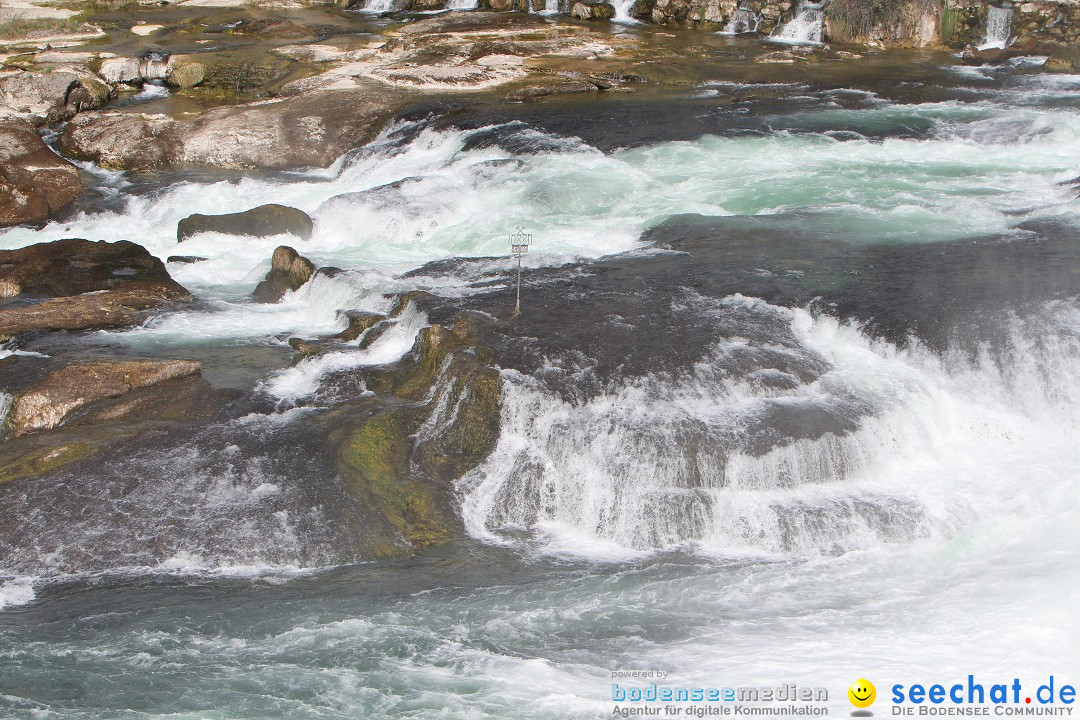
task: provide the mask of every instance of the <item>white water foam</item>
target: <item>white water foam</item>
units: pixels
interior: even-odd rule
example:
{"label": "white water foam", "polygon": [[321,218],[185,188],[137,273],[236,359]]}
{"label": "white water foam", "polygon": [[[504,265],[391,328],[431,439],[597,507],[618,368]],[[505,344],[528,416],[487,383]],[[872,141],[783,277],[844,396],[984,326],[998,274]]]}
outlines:
{"label": "white water foam", "polygon": [[769,37],[772,41],[787,44],[805,44],[814,45],[821,44],[823,39],[824,3],[814,3],[807,0],[801,0],[798,6],[795,17],[789,22],[783,25]]}
{"label": "white water foam", "polygon": [[[403,123],[390,129],[374,144],[331,167],[274,179],[248,177],[236,182],[178,183],[150,196],[127,196],[122,210],[79,215],[41,229],[13,228],[0,232],[0,246],[9,248],[71,236],[139,242],[160,258],[176,254],[206,256],[207,262],[169,266],[174,277],[218,311],[175,314],[138,330],[105,335],[113,342],[206,342],[249,338],[276,332],[329,332],[345,323],[339,311],[412,286],[394,278],[399,273],[445,257],[506,255],[506,235],[523,223],[536,239],[528,262],[543,265],[631,250],[644,230],[679,212],[715,215],[779,213],[790,207],[810,207],[818,222],[833,223],[835,232],[887,241],[946,240],[1002,232],[1022,220],[1010,212],[1027,207],[1034,215],[1076,213],[1076,199],[1056,182],[1076,176],[1075,157],[1080,151],[1080,124],[1072,113],[1040,109],[1000,108],[991,104],[947,102],[908,106],[885,105],[863,110],[826,109],[813,115],[822,123],[931,123],[940,129],[933,139],[859,140],[857,135],[779,133],[766,137],[704,137],[696,141],[663,143],[604,154],[574,139],[556,138],[521,126],[439,131]],[[304,243],[288,236],[240,239],[208,232],[176,244],[175,223],[188,214],[233,212],[271,201],[291,205],[311,213],[316,222],[314,236]],[[324,278],[273,306],[248,302],[247,296],[266,271],[274,246],[290,243],[318,264],[358,270],[332,282]],[[536,146],[532,152],[512,152],[499,147],[499,132]],[[466,151],[466,143],[491,133],[495,141]],[[1066,78],[1053,91],[1072,92]],[[991,154],[978,146],[994,144]]]}
{"label": "white water foam", "polygon": [[987,8],[986,30],[983,43],[978,46],[978,50],[1003,49],[1008,46],[1011,34],[1011,27],[1014,10],[1010,7],[1002,7],[991,5]]}
{"label": "white water foam", "polygon": [[[905,351],[866,339],[856,327],[803,312],[764,307],[767,312],[790,314],[791,327],[804,351],[827,359],[832,368],[816,380],[785,393],[732,379],[704,364],[686,379],[649,378],[580,404],[551,397],[526,378],[507,374],[500,441],[488,461],[460,481],[463,515],[470,534],[502,543],[501,528],[537,527],[547,534],[564,532],[584,549],[590,537],[604,556],[610,543],[640,550],[694,542],[710,554],[808,557],[931,538],[942,541],[974,525],[1035,522],[1042,507],[1075,508],[1079,489],[1069,469],[1080,467],[1080,362],[1080,306],[1055,303],[1040,317],[1014,324],[1006,360],[986,354],[972,361],[954,353],[943,359],[917,347]],[[722,439],[769,408],[795,405],[845,414],[845,407],[865,407],[854,431],[786,442],[762,455],[730,450]],[[739,346],[717,345],[717,359]]]}
{"label": "white water foam", "polygon": [[366,349],[347,350],[328,352],[303,360],[295,366],[275,373],[262,385],[264,391],[282,401],[295,402],[313,395],[319,390],[322,380],[329,375],[359,368],[390,364],[400,359],[414,346],[418,334],[427,324],[427,317],[410,302],[391,328],[387,330]]}
{"label": "white water foam", "polygon": [[36,597],[32,578],[11,578],[0,583],[0,610],[25,605],[33,601]]}
{"label": "white water foam", "polygon": [[749,8],[740,6],[733,14],[719,34],[732,35],[755,33],[758,31],[760,24],[760,15]]}

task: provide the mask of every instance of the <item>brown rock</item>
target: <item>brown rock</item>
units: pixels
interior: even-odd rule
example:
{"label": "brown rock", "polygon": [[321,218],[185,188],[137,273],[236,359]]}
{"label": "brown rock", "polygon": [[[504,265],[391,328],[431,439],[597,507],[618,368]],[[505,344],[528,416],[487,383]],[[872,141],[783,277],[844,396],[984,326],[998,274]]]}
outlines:
{"label": "brown rock", "polygon": [[33,245],[22,249],[0,252],[0,296],[13,297],[24,294],[59,296],[36,304],[0,309],[0,335],[10,336],[34,330],[72,330],[126,326],[140,322],[146,311],[189,296],[186,290],[170,278],[162,263],[140,246],[127,242],[110,243],[81,240],[63,240]]}
{"label": "brown rock", "polygon": [[15,436],[35,431],[55,428],[76,411],[94,401],[121,396],[133,390],[151,386],[167,380],[195,375],[201,371],[201,363],[195,361],[175,360],[139,360],[90,363],[69,366],[53,373],[41,382],[18,395],[14,400],[8,422]]}
{"label": "brown rock", "polygon": [[68,124],[60,140],[60,147],[72,157],[92,161],[106,168],[139,171],[145,171],[178,162],[182,152],[182,139],[178,122],[166,116],[134,113],[104,112],[80,114]]}
{"label": "brown rock", "polygon": [[57,241],[36,244],[14,250],[0,250],[0,296],[9,297],[25,294],[59,297],[112,289],[138,281],[153,281],[183,290],[171,280],[164,265],[141,246],[131,242],[97,242],[81,239],[66,239]]}
{"label": "brown rock", "polygon": [[274,252],[272,259],[272,266],[265,278],[256,288],[252,296],[260,302],[278,302],[288,291],[297,289],[310,280],[315,271],[315,266],[307,259],[297,253],[293,248],[286,246],[279,246]]}
{"label": "brown rock", "polygon": [[355,340],[359,337],[366,331],[374,326],[378,323],[386,319],[386,316],[378,313],[358,312],[347,312],[346,314],[349,320],[349,324],[346,329],[334,336],[335,338],[346,342]]}
{"label": "brown rock", "polygon": [[16,118],[0,118],[0,226],[40,222],[76,199],[85,189],[74,166],[51,151],[43,142],[34,127],[27,122]]}

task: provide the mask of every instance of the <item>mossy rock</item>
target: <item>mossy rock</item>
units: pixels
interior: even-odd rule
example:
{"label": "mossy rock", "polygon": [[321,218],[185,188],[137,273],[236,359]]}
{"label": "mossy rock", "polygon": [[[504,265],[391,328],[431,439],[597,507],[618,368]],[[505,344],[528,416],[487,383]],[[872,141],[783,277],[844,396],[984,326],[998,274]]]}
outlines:
{"label": "mossy rock", "polygon": [[66,444],[38,446],[0,464],[0,486],[17,479],[38,476],[90,457],[96,453],[98,449],[88,444],[80,442],[74,442]]}
{"label": "mossy rock", "polygon": [[386,316],[378,313],[373,313],[358,311],[351,311],[346,313],[349,323],[346,329],[334,336],[334,338],[340,340],[348,342],[353,341],[380,322],[386,319]]}
{"label": "mossy rock", "polygon": [[[414,549],[421,549],[445,541],[449,535],[451,524],[447,521],[445,503],[440,501],[436,487],[432,484],[413,478],[409,471],[409,456],[411,449],[410,431],[413,424],[405,411],[391,410],[369,419],[345,439],[340,452],[341,473],[351,495],[363,506],[375,511]],[[381,543],[374,550],[376,555],[391,554],[391,544]]]}
{"label": "mossy rock", "polygon": [[457,479],[483,462],[493,450],[499,438],[502,384],[499,372],[493,368],[482,366],[474,359],[463,361],[464,367],[453,374],[453,378],[436,399],[435,411],[439,415],[429,419],[425,440],[417,449],[417,463],[429,476],[448,480]]}

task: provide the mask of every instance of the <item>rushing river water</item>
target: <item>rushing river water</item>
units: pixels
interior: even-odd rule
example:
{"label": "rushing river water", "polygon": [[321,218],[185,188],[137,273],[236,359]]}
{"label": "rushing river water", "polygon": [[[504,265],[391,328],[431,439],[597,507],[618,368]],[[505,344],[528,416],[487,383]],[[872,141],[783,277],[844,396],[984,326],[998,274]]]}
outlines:
{"label": "rushing river water", "polygon": [[[436,113],[398,122],[371,145],[323,171],[150,186],[99,170],[102,199],[65,222],[0,234],[5,248],[63,237],[137,241],[158,256],[197,254],[208,261],[168,268],[202,303],[132,330],[94,333],[78,342],[99,353],[199,357],[209,381],[247,394],[236,414],[179,437],[157,439],[86,474],[14,483],[0,491],[0,715],[12,718],[585,718],[610,716],[610,671],[660,668],[678,685],[824,685],[834,715],[850,710],[843,690],[859,676],[879,683],[960,682],[969,674],[1031,682],[1080,672],[1080,483],[1080,201],[1080,76],[1043,74],[1018,63],[995,69],[929,67],[921,79],[863,78],[857,87],[815,83],[706,83],[676,97],[560,102],[485,110],[451,120]],[[344,327],[341,310],[388,308],[388,294],[422,287],[456,307],[507,314],[506,234],[521,224],[535,237],[526,265],[523,331],[500,350],[505,383],[500,439],[493,453],[455,486],[467,536],[411,561],[361,563],[336,551],[344,531],[314,509],[326,500],[304,482],[329,470],[281,446],[304,446],[306,418],[328,402],[334,377],[401,357],[429,318],[413,310],[368,350],[346,349],[288,368],[282,337],[327,335]],[[176,246],[175,223],[190,212],[229,212],[267,202],[295,205],[317,221],[304,255],[347,272],[317,279],[273,306],[246,300],[280,238],[239,240],[206,233]],[[63,340],[42,340],[36,351],[63,353]],[[133,484],[115,493],[114,476]]]}

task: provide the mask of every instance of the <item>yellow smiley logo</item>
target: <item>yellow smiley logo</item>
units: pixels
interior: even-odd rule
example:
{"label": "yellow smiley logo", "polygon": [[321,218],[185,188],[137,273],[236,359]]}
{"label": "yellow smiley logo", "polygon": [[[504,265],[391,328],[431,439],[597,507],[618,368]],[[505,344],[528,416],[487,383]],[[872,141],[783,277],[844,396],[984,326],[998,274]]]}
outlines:
{"label": "yellow smiley logo", "polygon": [[848,688],[848,696],[850,701],[855,707],[862,708],[867,708],[876,700],[876,690],[873,684],[865,679],[860,678]]}

